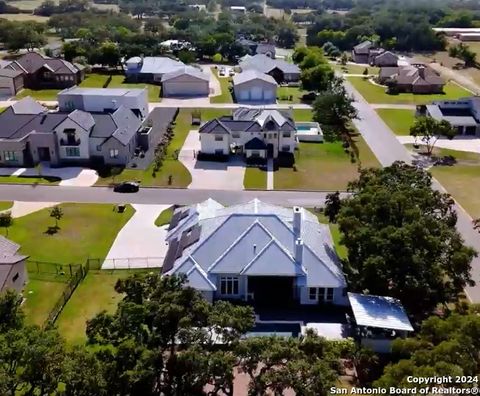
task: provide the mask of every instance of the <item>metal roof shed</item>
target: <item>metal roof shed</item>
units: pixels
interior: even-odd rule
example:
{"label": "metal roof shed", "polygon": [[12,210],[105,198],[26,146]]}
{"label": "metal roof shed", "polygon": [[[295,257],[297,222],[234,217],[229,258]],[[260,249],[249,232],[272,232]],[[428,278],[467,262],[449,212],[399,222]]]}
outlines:
{"label": "metal roof shed", "polygon": [[403,331],[412,331],[414,330],[402,305],[399,300],[390,297],[358,294],[356,293],[347,293],[357,325],[370,327]]}

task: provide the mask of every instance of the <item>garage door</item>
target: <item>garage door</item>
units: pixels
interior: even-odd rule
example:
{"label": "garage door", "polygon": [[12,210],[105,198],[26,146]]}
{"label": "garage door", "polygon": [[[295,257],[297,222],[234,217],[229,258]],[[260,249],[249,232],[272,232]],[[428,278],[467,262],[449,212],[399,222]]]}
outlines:
{"label": "garage door", "polygon": [[250,99],[253,101],[259,101],[263,100],[263,92],[262,87],[254,86],[256,87],[252,87],[250,91]]}
{"label": "garage door", "polygon": [[8,96],[8,97],[12,95],[14,95],[11,91],[11,89],[9,88],[0,87],[0,96]]}
{"label": "garage door", "polygon": [[273,100],[275,98],[274,91],[272,90],[265,90],[264,93],[264,99],[267,100]]}

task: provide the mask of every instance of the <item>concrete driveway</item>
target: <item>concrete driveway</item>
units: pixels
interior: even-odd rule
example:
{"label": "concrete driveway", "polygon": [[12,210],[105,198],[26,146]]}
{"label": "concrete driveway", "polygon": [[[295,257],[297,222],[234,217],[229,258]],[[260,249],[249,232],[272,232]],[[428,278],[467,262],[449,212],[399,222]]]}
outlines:
{"label": "concrete driveway", "polygon": [[237,158],[233,158],[228,162],[224,163],[207,161],[198,161],[193,154],[200,151],[200,142],[198,130],[192,130],[189,133],[179,154],[179,160],[182,162],[192,175],[192,183],[187,187],[190,189],[228,190],[243,190],[243,183],[245,171],[245,165],[242,159]]}
{"label": "concrete driveway", "polygon": [[98,175],[96,171],[88,168],[76,167],[51,168],[48,164],[43,164],[38,168],[0,168],[0,175],[5,176],[45,176],[58,177],[62,179],[59,185],[63,186],[82,187],[88,187],[94,185],[98,179]]}
{"label": "concrete driveway", "polygon": [[[435,144],[435,147],[448,149],[460,151],[480,153],[480,138],[459,136],[451,140],[444,138],[439,138]],[[397,139],[403,144],[411,144],[415,143],[415,138],[412,136],[397,136]],[[416,140],[418,144],[422,144],[422,140],[421,137]]]}
{"label": "concrete driveway", "polygon": [[135,213],[132,217],[119,232],[102,266],[102,269],[125,268],[146,268],[161,267],[168,248],[165,239],[167,232],[167,226],[157,227],[154,223],[160,213],[172,205],[168,204],[164,205],[152,205],[134,204]]}
{"label": "concrete driveway", "polygon": [[210,80],[209,84],[211,92],[209,96],[216,96],[221,95],[221,87],[220,82],[219,82],[211,68],[216,66],[214,65],[210,65],[206,64],[208,65],[201,65],[201,67],[202,71],[210,76]]}

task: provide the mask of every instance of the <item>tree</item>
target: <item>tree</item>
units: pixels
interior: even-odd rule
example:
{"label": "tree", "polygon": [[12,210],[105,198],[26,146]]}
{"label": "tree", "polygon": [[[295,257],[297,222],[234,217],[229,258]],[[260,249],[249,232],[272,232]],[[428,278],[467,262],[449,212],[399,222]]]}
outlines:
{"label": "tree", "polygon": [[340,79],[335,78],[328,89],[320,92],[313,104],[313,116],[314,120],[330,128],[338,130],[346,130],[347,125],[352,119],[357,118],[358,113],[355,107],[353,106],[354,100],[350,95],[348,95]]}
{"label": "tree", "polygon": [[302,89],[310,91],[323,91],[327,90],[331,82],[334,77],[334,72],[328,64],[320,64],[320,65],[310,68],[302,70],[300,78],[301,79]]}
{"label": "tree", "polygon": [[57,205],[55,205],[50,211],[50,217],[54,218],[55,220],[55,229],[58,229],[58,222],[63,216],[63,211],[61,207]]}
{"label": "tree", "polygon": [[24,48],[30,51],[36,48],[39,48],[46,44],[46,38],[44,34],[45,28],[42,24],[35,22],[29,22],[27,23],[17,24],[13,25],[5,39],[5,43],[10,51],[17,51]]}
{"label": "tree", "polygon": [[414,125],[411,126],[410,131],[410,135],[416,138],[420,138],[425,145],[427,150],[427,155],[431,155],[437,141],[440,137],[444,137],[450,140],[454,138],[457,134],[457,131],[448,121],[444,120],[439,121],[431,117],[421,117],[416,119]]}
{"label": "tree", "polygon": [[471,260],[477,254],[472,248],[467,247],[455,227],[457,219],[453,199],[448,195],[432,189],[432,178],[430,174],[420,169],[397,161],[391,166],[381,169],[361,169],[359,179],[349,184],[349,190],[354,194],[342,200],[341,207],[337,220],[342,236],[342,243],[346,246],[348,253],[348,261],[345,268],[352,289],[361,292],[398,298],[409,313],[418,318],[424,317],[440,304],[446,304],[457,301],[465,286],[473,284],[470,274]]}
{"label": "tree", "polygon": [[341,56],[340,61],[341,65],[346,65],[348,61],[348,57],[346,53],[344,51]]}
{"label": "tree", "polygon": [[462,43],[449,47],[448,52],[449,52],[449,56],[463,60],[465,64],[465,67],[475,67],[477,62],[476,61],[476,53],[470,50],[469,47]]}
{"label": "tree", "polygon": [[[448,375],[452,377],[459,376],[477,375],[480,368],[480,361],[478,357],[480,352],[480,319],[477,314],[471,313],[464,315],[455,313],[444,319],[434,316],[425,320],[415,338],[399,339],[395,340],[392,345],[392,352],[393,362],[385,368],[382,376],[372,386],[387,387],[391,386],[400,387],[418,387],[418,384],[413,384],[407,380],[407,376],[439,376]],[[455,383],[455,381],[447,386],[458,388],[469,386],[472,384]],[[429,386],[425,384],[421,387]]]}
{"label": "tree", "polygon": [[112,42],[107,41],[101,44],[98,51],[98,63],[103,65],[107,65],[113,67],[117,67],[120,62],[120,52],[117,44]]}
{"label": "tree", "polygon": [[196,58],[196,56],[195,52],[184,50],[183,50],[178,53],[178,57],[180,61],[186,64],[189,64],[195,62]]}
{"label": "tree", "polygon": [[328,218],[330,223],[335,223],[339,212],[341,207],[341,202],[339,190],[334,193],[331,193],[327,194],[325,204],[325,214]]}
{"label": "tree", "polygon": [[10,211],[5,211],[7,212],[0,213],[0,227],[4,227],[5,229],[6,234],[8,237],[8,229],[13,223],[13,219]]}
{"label": "tree", "polygon": [[280,28],[277,32],[277,39],[276,41],[279,46],[283,48],[293,48],[298,40],[299,38],[296,27],[292,25],[288,25]]}
{"label": "tree", "polygon": [[24,315],[21,309],[22,301],[22,297],[14,291],[9,289],[4,292],[0,295],[0,333],[4,333],[9,330],[17,329],[23,326],[24,320]]}

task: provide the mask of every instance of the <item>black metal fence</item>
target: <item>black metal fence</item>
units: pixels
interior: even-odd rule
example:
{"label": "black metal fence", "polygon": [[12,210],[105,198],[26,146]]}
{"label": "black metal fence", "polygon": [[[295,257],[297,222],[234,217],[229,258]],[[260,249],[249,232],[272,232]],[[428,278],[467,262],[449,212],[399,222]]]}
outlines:
{"label": "black metal fence", "polygon": [[30,278],[42,280],[59,281],[68,282],[74,275],[78,270],[81,265],[79,264],[62,264],[42,261],[34,260],[27,260],[26,265],[28,272]]}

